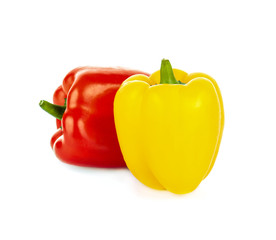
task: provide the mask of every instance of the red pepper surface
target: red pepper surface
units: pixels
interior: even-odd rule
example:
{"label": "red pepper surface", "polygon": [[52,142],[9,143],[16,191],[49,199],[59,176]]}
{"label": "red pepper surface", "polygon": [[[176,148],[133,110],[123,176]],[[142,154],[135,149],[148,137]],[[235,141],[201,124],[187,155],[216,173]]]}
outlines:
{"label": "red pepper surface", "polygon": [[128,70],[120,68],[106,68],[84,67],[77,68],[68,73],[64,79],[62,85],[58,87],[54,94],[53,99],[54,104],[59,105],[66,105],[61,121],[57,119],[57,126],[58,130],[53,136],[51,140],[51,145],[57,157],[62,161],[66,163],[80,166],[99,167],[113,168],[118,167],[125,167],[126,165],[121,152],[118,141],[115,128],[113,112],[113,103],[115,95],[120,86],[123,81],[132,75],[137,74],[148,74],[140,71],[132,70]]}

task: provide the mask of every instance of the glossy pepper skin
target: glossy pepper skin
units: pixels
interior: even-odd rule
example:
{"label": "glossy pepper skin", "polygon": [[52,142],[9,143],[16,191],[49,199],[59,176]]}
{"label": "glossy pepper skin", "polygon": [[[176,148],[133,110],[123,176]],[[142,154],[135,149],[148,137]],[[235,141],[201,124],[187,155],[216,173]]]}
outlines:
{"label": "glossy pepper skin", "polygon": [[[128,70],[120,68],[107,68],[84,67],[77,68],[68,73],[64,79],[62,85],[58,87],[54,94],[53,98],[54,106],[65,106],[63,115],[57,121],[57,126],[58,130],[53,136],[51,140],[51,145],[57,157],[62,161],[66,163],[80,166],[112,168],[119,167],[125,167],[125,163],[119,146],[114,124],[113,107],[113,102],[115,94],[123,81],[133,74],[141,73],[146,74],[140,71],[132,70]],[[45,102],[40,105],[46,104]]]}
{"label": "glossy pepper skin", "polygon": [[188,74],[182,70],[172,69],[168,60],[162,60],[161,71],[154,72],[150,77],[142,75],[135,75],[125,80],[115,96],[114,106],[115,124],[120,145],[126,164],[135,177],[144,184],[155,189],[166,189],[177,194],[182,194],[192,192],[210,172],[215,162],[221,140],[224,124],[224,114],[222,98],[219,88],[215,80],[206,74],[198,73]]}

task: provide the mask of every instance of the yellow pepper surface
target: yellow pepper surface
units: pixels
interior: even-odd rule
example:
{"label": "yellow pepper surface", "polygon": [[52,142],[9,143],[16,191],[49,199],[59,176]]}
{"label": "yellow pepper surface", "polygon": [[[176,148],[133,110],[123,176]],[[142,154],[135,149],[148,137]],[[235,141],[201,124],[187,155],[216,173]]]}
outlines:
{"label": "yellow pepper surface", "polygon": [[163,59],[160,70],[148,77],[144,75],[134,75],[125,80],[116,94],[114,102],[114,113],[116,129],[120,146],[128,168],[138,180],[147,186],[156,189],[165,189],[177,194],[188,193],[196,189],[199,184],[210,172],[217,156],[224,126],[224,112],[221,94],[218,86],[214,79],[204,73],[196,73],[188,74],[182,70],[172,69],[170,61]]}

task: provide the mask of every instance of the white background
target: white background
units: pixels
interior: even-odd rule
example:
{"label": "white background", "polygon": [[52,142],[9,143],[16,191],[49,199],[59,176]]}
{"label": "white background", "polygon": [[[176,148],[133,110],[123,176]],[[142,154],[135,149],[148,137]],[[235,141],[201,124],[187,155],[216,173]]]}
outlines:
{"label": "white background", "polygon": [[[175,1],[142,1],[106,1],[5,1],[0,2],[0,102],[1,109],[0,128],[1,143],[0,178],[0,240],[15,239],[176,239],[276,239],[276,195],[276,152],[276,76],[275,72],[276,54],[276,41],[275,30],[276,18],[274,1],[235,0],[229,1]],[[68,72],[75,67],[87,65],[96,66],[120,66],[152,72],[158,70],[162,58],[168,58],[174,67],[190,72],[205,72],[217,80],[222,92],[225,108],[225,129],[217,161],[211,173],[193,193],[179,196],[168,192],[149,189],[136,180],[128,170],[87,169],[67,165],[57,160],[48,142],[55,131],[55,120],[40,109],[38,105],[40,99],[51,100],[53,92]]]}

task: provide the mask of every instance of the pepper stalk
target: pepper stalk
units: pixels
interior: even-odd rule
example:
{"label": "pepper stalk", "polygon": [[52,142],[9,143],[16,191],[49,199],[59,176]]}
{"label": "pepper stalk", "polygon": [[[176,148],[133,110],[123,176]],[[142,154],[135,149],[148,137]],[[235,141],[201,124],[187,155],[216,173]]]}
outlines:
{"label": "pepper stalk", "polygon": [[54,104],[51,103],[45,100],[42,100],[39,102],[39,106],[45,111],[56,118],[60,120],[61,120],[66,109],[66,104],[63,106],[58,105]]}
{"label": "pepper stalk", "polygon": [[162,59],[160,71],[160,84],[179,84],[179,81],[177,81],[174,75],[172,67],[169,60],[165,59]]}

